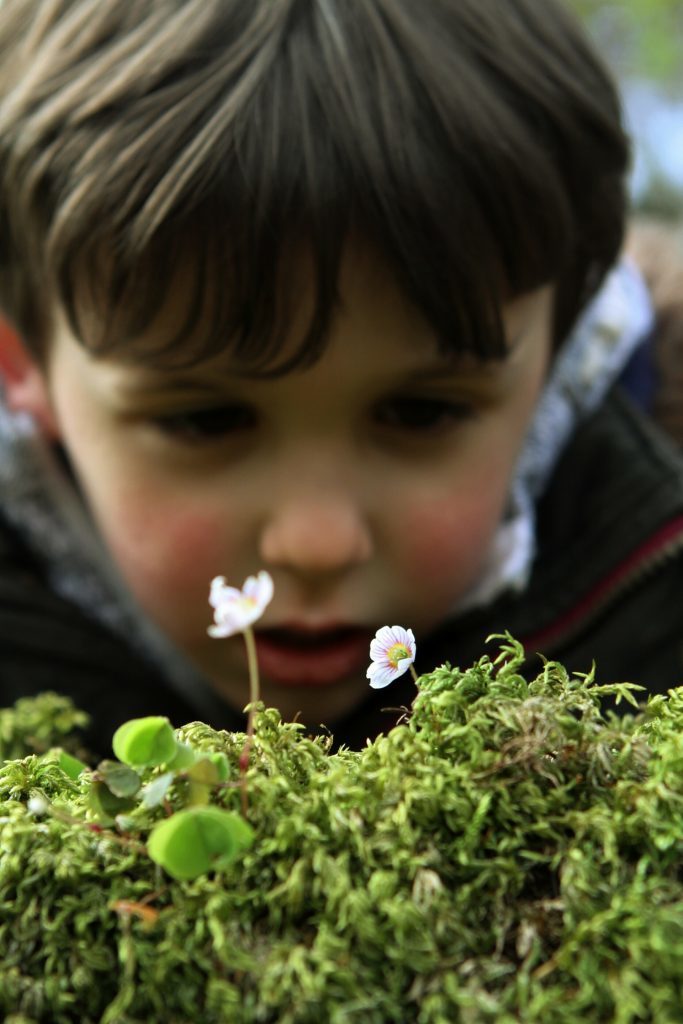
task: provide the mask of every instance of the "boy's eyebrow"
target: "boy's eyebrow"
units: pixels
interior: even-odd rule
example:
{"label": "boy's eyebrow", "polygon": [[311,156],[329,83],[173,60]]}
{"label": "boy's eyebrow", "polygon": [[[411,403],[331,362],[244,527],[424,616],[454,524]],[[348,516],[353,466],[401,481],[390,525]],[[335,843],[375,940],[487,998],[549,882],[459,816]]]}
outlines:
{"label": "boy's eyebrow", "polygon": [[143,401],[152,405],[166,405],[169,400],[176,402],[186,399],[202,403],[206,402],[215,403],[225,399],[228,376],[215,373],[211,376],[193,375],[191,370],[185,370],[181,372],[153,370],[143,367],[135,367],[138,372],[117,374],[111,379],[111,394],[116,401],[126,405]]}
{"label": "boy's eyebrow", "polygon": [[144,371],[138,375],[124,376],[115,382],[115,389],[124,394],[145,394],[164,391],[170,388],[180,391],[185,390],[196,392],[203,391],[215,393],[219,384],[215,377],[210,381],[199,376],[188,376],[186,371],[182,377],[173,372],[162,372],[157,369],[148,375]]}
{"label": "boy's eyebrow", "polygon": [[434,377],[448,377],[468,375],[486,378],[498,376],[505,368],[513,362],[515,356],[523,346],[524,341],[530,332],[523,328],[506,342],[506,351],[501,355],[493,355],[486,357],[467,351],[459,351],[440,354],[434,362],[417,368],[413,372],[415,379],[428,379]]}
{"label": "boy's eyebrow", "polygon": [[459,353],[451,357],[447,357],[432,364],[418,367],[410,371],[410,375],[417,380],[428,380],[434,378],[445,378],[465,375],[490,376],[496,375],[504,364],[504,360],[498,359],[484,360],[478,357],[463,353]]}
{"label": "boy's eyebrow", "polygon": [[[215,369],[209,372],[199,367],[193,370],[159,372],[158,369],[148,375],[144,370],[139,375],[127,376],[117,382],[117,390],[122,393],[137,394],[148,394],[170,390],[177,391],[205,392],[213,396],[230,382],[237,384],[248,384],[264,379],[261,375],[236,367],[225,368],[218,373]],[[425,382],[468,376],[488,378],[497,376],[505,362],[499,359],[483,360],[458,353],[455,357],[445,357],[428,364],[398,368],[396,378]],[[266,377],[265,380],[279,379]]]}
{"label": "boy's eyebrow", "polygon": [[[230,381],[241,384],[247,384],[254,381],[273,379],[235,364],[213,365],[209,367],[200,365],[181,369],[135,366],[136,372],[117,382],[117,389],[123,394],[139,395],[172,390],[178,392],[186,390],[194,393],[203,392],[214,396]],[[471,352],[435,352],[421,364],[398,368],[397,377],[428,383],[436,379],[441,381],[455,378],[470,377],[483,380],[496,378],[510,364],[528,332],[522,329],[509,341],[506,353],[502,356],[483,358]]]}

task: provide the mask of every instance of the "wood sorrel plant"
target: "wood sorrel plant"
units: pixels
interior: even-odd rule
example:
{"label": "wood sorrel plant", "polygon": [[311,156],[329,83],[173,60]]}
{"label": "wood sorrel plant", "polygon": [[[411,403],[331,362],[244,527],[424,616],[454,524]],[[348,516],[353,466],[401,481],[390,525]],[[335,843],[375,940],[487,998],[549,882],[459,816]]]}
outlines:
{"label": "wood sorrel plant", "polygon": [[[188,880],[225,866],[253,843],[253,830],[244,819],[247,808],[246,773],[254,729],[254,717],[259,698],[258,668],[251,624],[260,616],[273,595],[273,580],[265,572],[247,579],[241,591],[227,585],[223,576],[213,579],[208,600],[214,609],[214,623],[208,630],[213,637],[228,637],[241,630],[246,640],[250,680],[250,700],[247,733],[239,764],[243,815],[208,804],[211,789],[235,785],[228,781],[228,761],[221,751],[200,755],[191,745],[179,740],[167,717],[150,716],[125,722],[114,734],[112,745],[117,761],[103,760],[90,775],[89,804],[98,821],[85,827],[97,830],[118,828],[108,836],[119,844],[140,848],[140,844],[126,833],[137,824],[131,814],[139,804],[146,812],[163,805],[168,816],[154,825],[148,837],[146,853],[174,878]],[[74,781],[88,766],[62,750],[58,758],[59,767]],[[40,794],[29,801],[29,810],[36,815],[48,814],[66,821],[65,812],[51,806]],[[166,769],[143,785],[142,772],[161,768]],[[180,809],[173,807],[168,798],[173,786]]]}
{"label": "wood sorrel plant", "polygon": [[[254,831],[239,813],[209,804],[211,792],[241,784],[229,782],[229,764],[224,752],[198,749],[181,740],[166,717],[151,716],[125,722],[114,734],[112,745],[118,761],[104,760],[91,772],[83,762],[57,748],[56,764],[71,781],[83,783],[90,818],[79,818],[46,800],[43,794],[33,794],[27,807],[34,815],[45,815],[98,834],[106,840],[133,851],[145,853],[174,878],[189,880],[227,865],[253,842]],[[166,816],[152,825],[145,846],[138,838],[142,819],[162,807]],[[55,761],[54,755],[47,754],[48,763]]]}
{"label": "wood sorrel plant", "polygon": [[[88,805],[98,821],[85,826],[99,833],[109,828],[109,838],[118,844],[146,852],[150,858],[178,880],[190,880],[209,871],[224,868],[253,843],[255,833],[247,821],[247,772],[260,696],[257,658],[252,626],[273,598],[273,580],[264,570],[256,576],[248,577],[241,589],[229,586],[221,575],[212,580],[208,601],[214,610],[214,623],[207,628],[211,637],[226,638],[241,632],[245,638],[250,682],[250,695],[246,736],[238,762],[240,782],[230,782],[228,761],[220,751],[199,754],[192,745],[180,740],[166,717],[154,716],[131,720],[118,727],[111,744],[117,761],[103,760],[89,776]],[[385,687],[409,668],[417,681],[413,665],[416,648],[413,633],[399,626],[381,627],[370,645],[371,664],[367,672],[372,687]],[[135,811],[138,806],[148,812],[162,806],[167,816],[153,825],[145,846],[129,834],[136,831]],[[242,815],[209,804],[212,789],[240,787]],[[29,800],[29,810],[36,815],[50,814],[64,821],[79,822],[38,795]],[[59,751],[58,764],[72,781],[88,770],[86,764],[64,751]],[[143,783],[143,774],[152,772],[153,776]]]}
{"label": "wood sorrel plant", "polygon": [[247,815],[247,799],[246,776],[254,731],[254,718],[260,695],[258,664],[252,625],[261,615],[272,599],[274,590],[272,578],[266,571],[261,571],[257,576],[248,576],[241,590],[227,584],[224,576],[215,577],[211,584],[209,602],[214,610],[214,624],[208,627],[209,634],[216,638],[228,638],[239,632],[243,633],[247,652],[250,692],[246,741],[240,760],[240,768],[242,779],[242,812]]}

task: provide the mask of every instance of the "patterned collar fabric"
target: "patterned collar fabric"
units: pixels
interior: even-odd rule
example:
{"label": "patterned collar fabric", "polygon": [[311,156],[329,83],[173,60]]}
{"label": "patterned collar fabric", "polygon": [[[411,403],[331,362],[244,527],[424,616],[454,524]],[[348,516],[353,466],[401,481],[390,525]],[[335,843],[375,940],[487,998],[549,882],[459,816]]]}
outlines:
{"label": "patterned collar fabric", "polygon": [[486,605],[506,590],[523,591],[529,579],[536,550],[535,535],[535,505],[544,492],[556,465],[577,427],[597,409],[640,345],[652,334],[654,318],[650,297],[643,279],[634,264],[625,257],[609,274],[598,294],[584,312],[556,358],[527,433],[512,481],[508,511],[494,538],[480,579],[457,605],[456,613]]}

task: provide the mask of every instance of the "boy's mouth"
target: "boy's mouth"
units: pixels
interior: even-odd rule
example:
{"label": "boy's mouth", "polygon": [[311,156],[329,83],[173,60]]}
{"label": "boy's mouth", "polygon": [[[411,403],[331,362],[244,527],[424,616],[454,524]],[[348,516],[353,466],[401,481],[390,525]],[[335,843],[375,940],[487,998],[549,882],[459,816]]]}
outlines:
{"label": "boy's mouth", "polygon": [[371,636],[370,630],[353,627],[339,627],[320,630],[308,630],[292,628],[257,630],[255,634],[257,656],[260,670],[264,677],[277,685],[310,687],[331,685],[366,668],[369,663],[369,647]]}

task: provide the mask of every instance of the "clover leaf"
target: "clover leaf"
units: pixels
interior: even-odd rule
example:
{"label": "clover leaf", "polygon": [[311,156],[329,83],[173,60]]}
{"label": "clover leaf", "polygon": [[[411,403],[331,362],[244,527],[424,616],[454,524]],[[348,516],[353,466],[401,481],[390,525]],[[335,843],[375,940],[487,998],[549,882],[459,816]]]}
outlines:
{"label": "clover leaf", "polygon": [[116,730],[112,742],[114,752],[119,761],[134,767],[154,767],[171,761],[177,754],[178,746],[173,729],[167,717],[149,716],[127,721]]}
{"label": "clover leaf", "polygon": [[198,806],[182,810],[158,823],[150,834],[147,846],[149,856],[176,880],[191,880],[209,871],[225,867],[237,856],[252,844],[254,837],[253,829],[239,814],[214,806]]}

